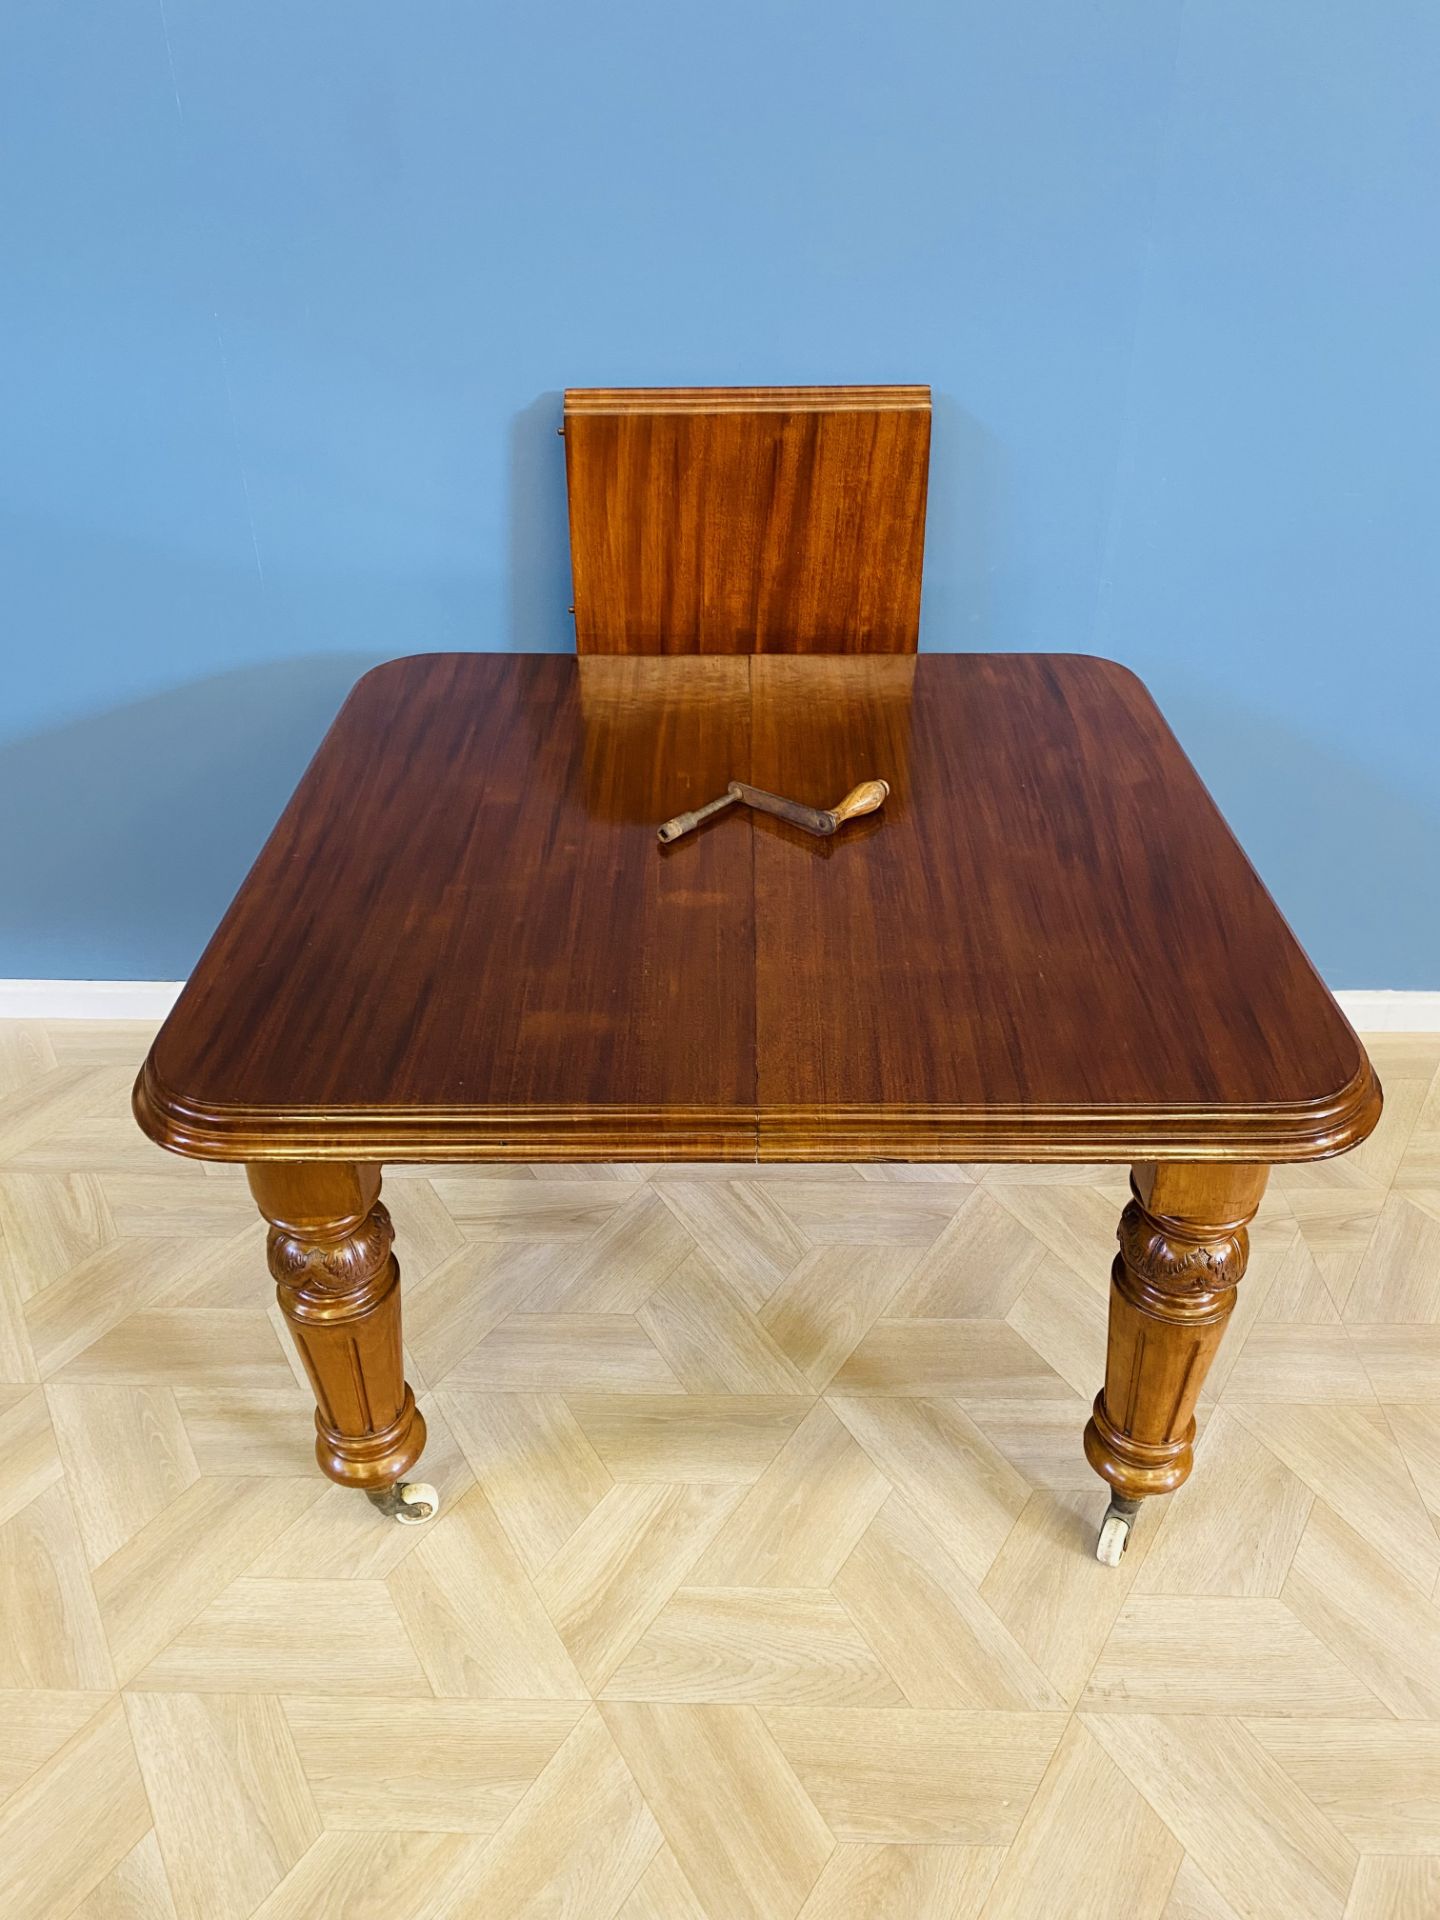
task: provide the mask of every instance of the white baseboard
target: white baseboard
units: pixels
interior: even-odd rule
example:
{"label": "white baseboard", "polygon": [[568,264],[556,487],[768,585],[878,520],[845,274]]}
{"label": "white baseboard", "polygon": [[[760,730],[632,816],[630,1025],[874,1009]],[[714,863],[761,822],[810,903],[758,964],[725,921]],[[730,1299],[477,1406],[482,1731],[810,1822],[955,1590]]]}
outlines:
{"label": "white baseboard", "polygon": [[1337,990],[1336,998],[1354,1028],[1360,1032],[1440,1033],[1440,990]]}
{"label": "white baseboard", "polygon": [[159,1021],[169,1012],[185,982],[11,979],[0,979],[0,1018],[53,1020],[68,1019],[99,1021],[129,1019]]}
{"label": "white baseboard", "polygon": [[[0,1018],[111,1020],[129,1019],[159,1021],[168,1013],[184,983],[157,981],[102,981],[13,979],[0,981]],[[1440,1033],[1440,991],[1339,990],[1336,997],[1353,1026],[1361,1032]]]}

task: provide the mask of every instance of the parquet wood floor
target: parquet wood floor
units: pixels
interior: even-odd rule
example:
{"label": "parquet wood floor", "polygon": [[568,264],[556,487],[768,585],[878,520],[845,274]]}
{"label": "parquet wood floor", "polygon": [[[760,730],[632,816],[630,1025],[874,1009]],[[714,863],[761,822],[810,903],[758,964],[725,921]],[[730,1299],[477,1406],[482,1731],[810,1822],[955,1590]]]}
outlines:
{"label": "parquet wood floor", "polygon": [[1103,1356],[1106,1285],[1123,1168],[606,1166],[392,1171],[386,1183],[405,1275],[409,1376],[424,1397],[442,1516],[405,1530],[315,1474],[308,1400],[271,1306],[261,1231],[240,1174],[167,1159],[139,1136],[126,1106],[143,1027],[7,1023],[0,1032],[0,1900],[6,1920],[511,1920],[1432,1920],[1440,1894],[1440,1039],[1384,1036],[1369,1042],[1389,1097],[1378,1134],[1346,1161],[1276,1175],[1255,1230],[1251,1269],[1207,1397],[1195,1479],[1143,1521],[1118,1571],[1090,1557],[1104,1498],[1078,1443]]}

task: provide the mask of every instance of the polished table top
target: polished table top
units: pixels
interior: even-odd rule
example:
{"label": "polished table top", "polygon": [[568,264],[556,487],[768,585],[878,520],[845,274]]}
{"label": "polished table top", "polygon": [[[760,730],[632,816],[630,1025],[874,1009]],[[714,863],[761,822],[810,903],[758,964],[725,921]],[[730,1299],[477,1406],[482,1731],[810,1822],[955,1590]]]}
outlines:
{"label": "polished table top", "polygon": [[[156,1041],[136,1092],[141,1124],[166,1146],[211,1159],[746,1159],[1305,1159],[1352,1146],[1374,1126],[1380,1097],[1362,1048],[1260,883],[1140,681],[1116,664],[1078,655],[611,657],[456,654],[405,658],[371,672],[354,689]],[[875,775],[893,789],[884,809],[820,841],[783,822],[736,808],[665,849],[655,827],[742,779],[822,807]]]}

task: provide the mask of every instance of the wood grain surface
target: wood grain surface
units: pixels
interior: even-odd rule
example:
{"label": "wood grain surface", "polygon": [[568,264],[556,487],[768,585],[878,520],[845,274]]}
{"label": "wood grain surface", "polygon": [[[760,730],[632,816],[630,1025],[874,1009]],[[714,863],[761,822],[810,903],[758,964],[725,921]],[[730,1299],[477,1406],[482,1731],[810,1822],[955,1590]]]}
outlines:
{"label": "wood grain surface", "polygon": [[[167,1147],[208,1158],[982,1160],[1307,1159],[1345,1150],[1373,1127],[1380,1097],[1364,1051],[1278,913],[1142,685],[1123,667],[1081,655],[590,659],[464,654],[413,657],[376,669],[357,685],[155,1044],[136,1092],[141,1124]],[[892,785],[885,807],[822,841],[773,818],[735,809],[667,849],[655,842],[657,822],[715,796],[735,777],[823,806],[872,775]]]}
{"label": "wood grain surface", "polygon": [[581,653],[915,652],[917,646],[931,421],[930,392],[926,386],[571,390],[565,396],[565,435],[577,645]]}

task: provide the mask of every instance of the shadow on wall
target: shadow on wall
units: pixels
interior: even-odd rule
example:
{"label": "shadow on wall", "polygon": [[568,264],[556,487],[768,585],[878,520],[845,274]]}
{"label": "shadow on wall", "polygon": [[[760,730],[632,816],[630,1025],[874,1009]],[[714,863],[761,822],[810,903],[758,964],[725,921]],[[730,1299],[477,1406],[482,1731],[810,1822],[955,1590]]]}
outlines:
{"label": "shadow on wall", "polygon": [[351,653],[304,657],[217,676],[0,748],[0,815],[9,825],[0,842],[0,976],[49,978],[178,978],[193,965],[349,688],[382,655]]}
{"label": "shadow on wall", "polygon": [[513,417],[509,437],[509,523],[507,580],[508,600],[507,638],[501,644],[518,651],[571,651],[574,646],[567,500],[563,439],[559,432],[563,417],[563,393],[555,391],[543,393]]}
{"label": "shadow on wall", "polygon": [[998,525],[999,451],[992,435],[947,392],[932,392],[932,438],[928,493],[920,646],[927,651],[984,651],[993,646],[995,573],[999,540]]}
{"label": "shadow on wall", "polygon": [[[470,646],[554,652],[573,648],[560,392],[543,393],[514,417],[509,436],[509,507],[505,620],[487,631],[475,608],[475,581],[429,579],[386,593],[384,581],[300,576],[280,565],[271,571],[271,591],[287,611],[282,624],[322,633],[360,632],[370,647],[306,655],[217,675],[0,748],[0,936],[0,978],[179,978],[191,968],[353,682],[378,661],[403,654]],[[90,564],[49,556],[61,582],[110,577]],[[186,631],[205,631],[215,620],[209,597],[187,606]],[[87,601],[69,623],[81,631],[94,625],[95,607]],[[116,595],[120,605],[145,605],[143,582]],[[254,634],[229,630],[232,647],[253,644]],[[172,593],[178,563],[171,562],[165,580]]]}

